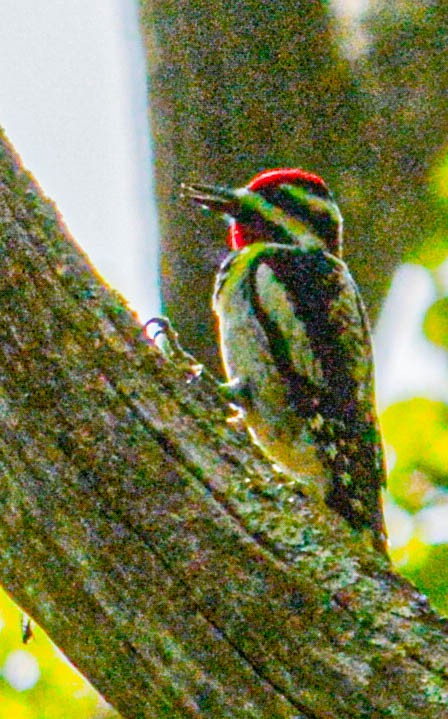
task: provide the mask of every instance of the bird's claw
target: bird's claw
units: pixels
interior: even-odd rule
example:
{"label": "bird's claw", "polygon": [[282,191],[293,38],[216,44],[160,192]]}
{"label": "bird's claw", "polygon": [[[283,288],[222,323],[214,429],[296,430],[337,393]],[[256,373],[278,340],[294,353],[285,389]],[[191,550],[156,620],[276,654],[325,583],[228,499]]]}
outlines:
{"label": "bird's claw", "polygon": [[[173,327],[169,319],[165,317],[153,317],[144,324],[143,333],[148,343],[157,348],[162,352],[166,359],[185,368],[188,376],[188,382],[192,381],[200,376],[204,369],[202,364],[198,363],[192,355],[183,349],[179,342],[177,331]],[[150,325],[156,325],[156,330],[149,332]]]}

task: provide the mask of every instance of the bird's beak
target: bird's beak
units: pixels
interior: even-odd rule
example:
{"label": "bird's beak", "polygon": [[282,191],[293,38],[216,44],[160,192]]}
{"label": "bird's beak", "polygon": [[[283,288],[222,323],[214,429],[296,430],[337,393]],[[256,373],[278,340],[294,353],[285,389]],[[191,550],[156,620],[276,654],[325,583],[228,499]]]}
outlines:
{"label": "bird's beak", "polygon": [[181,196],[186,197],[205,208],[222,215],[229,215],[233,217],[237,214],[240,208],[240,202],[236,191],[228,188],[204,184],[194,183],[189,185],[181,183]]}

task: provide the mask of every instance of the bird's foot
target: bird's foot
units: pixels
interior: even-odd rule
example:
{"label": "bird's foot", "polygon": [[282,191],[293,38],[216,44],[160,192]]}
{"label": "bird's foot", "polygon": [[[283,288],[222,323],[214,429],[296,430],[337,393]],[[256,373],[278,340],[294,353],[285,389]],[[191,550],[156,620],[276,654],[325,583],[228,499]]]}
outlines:
{"label": "bird's foot", "polygon": [[168,360],[184,368],[188,377],[188,383],[200,377],[204,370],[204,366],[196,361],[196,359],[182,347],[179,341],[177,332],[173,327],[169,319],[165,317],[154,317],[145,323],[143,330],[144,337],[151,346],[157,347]]}

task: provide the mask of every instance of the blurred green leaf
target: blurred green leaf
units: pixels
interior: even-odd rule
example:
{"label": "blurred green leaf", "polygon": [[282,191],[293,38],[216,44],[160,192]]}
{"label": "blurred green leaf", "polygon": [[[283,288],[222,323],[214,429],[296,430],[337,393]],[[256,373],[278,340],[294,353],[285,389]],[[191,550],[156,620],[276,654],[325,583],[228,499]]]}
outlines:
{"label": "blurred green leaf", "polygon": [[448,152],[445,150],[440,160],[434,163],[430,176],[430,184],[431,188],[439,200],[448,204]]}
{"label": "blurred green leaf", "polygon": [[[117,713],[105,703],[93,688],[65,658],[38,626],[33,625],[33,639],[25,646],[22,641],[21,618],[20,610],[4,591],[0,589],[0,719],[42,719],[47,716],[53,719],[101,719],[113,719],[118,717]],[[27,689],[16,688],[8,680],[4,672],[9,657],[17,653],[33,655],[39,666],[40,675],[34,685]]]}
{"label": "blurred green leaf", "polygon": [[423,328],[428,339],[435,344],[444,348],[444,349],[448,349],[448,297],[444,297],[433,304],[428,310],[424,319]]}
{"label": "blurred green leaf", "polygon": [[448,253],[448,226],[446,230],[442,228],[423,238],[423,242],[410,251],[407,257],[407,261],[422,265],[433,270],[437,268],[446,260]]}
{"label": "blurred green leaf", "polygon": [[[448,568],[448,544],[441,544],[439,545],[427,545],[425,553],[413,555],[410,562],[399,569],[405,576],[416,584],[421,591],[429,596],[434,606],[442,613],[448,614],[448,594],[447,590]],[[423,561],[415,561],[420,557]]]}
{"label": "blurred green leaf", "polygon": [[396,501],[410,511],[416,512],[435,497],[437,487],[448,487],[448,407],[442,402],[438,402],[423,398],[414,398],[391,406],[382,414],[382,425],[386,444],[392,446],[395,457],[395,461],[389,476],[388,488]]}
{"label": "blurred green leaf", "polygon": [[[427,187],[428,194],[427,199],[427,214],[434,219],[430,232],[424,230],[419,242],[413,245],[407,257],[408,261],[416,262],[432,269],[436,269],[446,260],[448,253],[448,151],[444,149],[441,158],[436,159],[429,173]],[[423,231],[419,229],[420,234]]]}

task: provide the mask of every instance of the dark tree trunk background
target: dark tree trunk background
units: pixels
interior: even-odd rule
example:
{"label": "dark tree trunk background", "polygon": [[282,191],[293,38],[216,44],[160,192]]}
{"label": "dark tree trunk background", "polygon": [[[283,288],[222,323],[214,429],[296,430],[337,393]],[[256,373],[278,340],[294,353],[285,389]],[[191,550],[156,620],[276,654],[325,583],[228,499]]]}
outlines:
{"label": "dark tree trunk background", "polygon": [[[163,291],[165,305],[188,347],[214,367],[218,366],[209,302],[214,273],[225,252],[223,229],[214,218],[204,218],[179,197],[179,184],[189,178],[219,183],[243,184],[260,169],[278,166],[302,166],[323,176],[333,190],[342,210],[346,229],[345,254],[374,320],[397,264],[407,257],[429,255],[422,247],[434,231],[438,216],[427,188],[428,172],[448,136],[448,66],[445,55],[448,44],[448,5],[442,0],[417,8],[414,2],[400,3],[400,11],[388,2],[375,3],[375,13],[364,19],[369,48],[351,61],[344,57],[338,39],[338,27],[330,12],[331,4],[314,0],[259,1],[191,0],[140,0],[143,27],[148,53],[151,116],[156,148],[156,167],[163,238]],[[440,251],[432,260],[441,260]]]}

